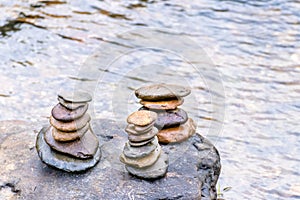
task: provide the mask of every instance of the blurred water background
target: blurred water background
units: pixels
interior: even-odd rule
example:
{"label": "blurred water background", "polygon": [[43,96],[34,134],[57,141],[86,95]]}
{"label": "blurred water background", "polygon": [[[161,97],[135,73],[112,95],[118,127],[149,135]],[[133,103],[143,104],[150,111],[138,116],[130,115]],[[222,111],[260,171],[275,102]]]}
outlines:
{"label": "blurred water background", "polygon": [[[196,1],[180,0],[165,1],[153,0],[119,0],[109,1],[87,0],[47,1],[39,0],[0,0],[0,120],[12,120],[17,119],[36,122],[48,120],[52,108],[56,103],[56,94],[60,89],[68,90],[78,87],[93,92],[94,100],[91,106],[94,117],[125,120],[126,115],[139,107],[138,100],[134,98],[133,91],[140,86],[160,82],[179,83],[191,87],[192,92],[183,106],[197,122],[199,133],[210,139],[219,150],[222,164],[222,171],[219,181],[220,188],[233,187],[223,195],[225,199],[300,199],[300,128],[299,124],[300,94],[300,0],[201,0]],[[180,48],[185,56],[187,49],[198,53],[196,68],[176,54],[151,48],[138,49],[139,45],[143,47]],[[220,77],[211,76],[203,77],[204,71],[212,68]],[[212,91],[208,80],[220,84],[217,91]],[[211,96],[219,96],[213,102]],[[219,130],[210,132],[215,126]],[[124,56],[113,57],[120,54]]]}

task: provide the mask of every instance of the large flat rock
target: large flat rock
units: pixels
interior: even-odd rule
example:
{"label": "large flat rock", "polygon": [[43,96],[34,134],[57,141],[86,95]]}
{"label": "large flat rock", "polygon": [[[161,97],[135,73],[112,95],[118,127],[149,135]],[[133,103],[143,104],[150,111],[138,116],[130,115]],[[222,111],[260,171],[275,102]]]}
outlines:
{"label": "large flat rock", "polygon": [[162,149],[169,155],[169,168],[165,177],[161,179],[153,181],[142,180],[132,176],[125,170],[125,166],[119,160],[119,156],[127,139],[127,134],[124,132],[125,124],[121,124],[108,120],[97,119],[92,122],[92,127],[99,138],[102,149],[102,157],[100,162],[93,168],[83,173],[72,174],[51,168],[41,162],[35,149],[35,139],[38,132],[44,124],[36,125],[32,123],[20,121],[0,121],[0,199],[50,199],[54,200],[63,199],[136,199],[184,199],[216,199],[216,193],[215,187],[221,168],[219,155],[216,149],[211,143],[201,136],[197,134],[192,137],[188,140],[179,144],[174,144],[162,145]]}

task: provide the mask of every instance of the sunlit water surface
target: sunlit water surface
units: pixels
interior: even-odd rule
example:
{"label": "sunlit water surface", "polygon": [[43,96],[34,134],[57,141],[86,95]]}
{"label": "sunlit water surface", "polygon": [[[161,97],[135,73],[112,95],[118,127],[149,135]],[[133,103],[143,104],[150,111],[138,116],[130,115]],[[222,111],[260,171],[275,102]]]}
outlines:
{"label": "sunlit water surface", "polygon": [[[193,1],[184,0],[162,1],[147,0],[133,1],[112,1],[80,0],[74,1],[0,0],[0,120],[18,119],[42,122],[47,120],[53,107],[56,103],[56,94],[60,89],[69,90],[76,88],[86,89],[93,94],[94,100],[90,108],[93,117],[125,120],[127,115],[138,108],[138,100],[134,98],[133,91],[138,87],[156,82],[166,82],[187,85],[192,88],[192,93],[185,101],[183,107],[197,123],[199,133],[209,138],[219,150],[222,161],[222,171],[219,181],[220,188],[233,187],[230,191],[224,193],[224,199],[300,199],[300,128],[299,124],[300,94],[300,2],[296,0],[230,1],[205,0]],[[200,54],[192,64],[184,60],[188,49]],[[221,77],[210,76],[205,77],[205,71],[211,69]],[[215,91],[210,88],[210,82],[222,85]],[[166,50],[179,48],[183,50],[178,55]],[[142,47],[160,47],[160,49],[147,48],[137,49],[142,42]],[[212,101],[213,95],[218,97]],[[194,41],[194,47],[190,41]]]}

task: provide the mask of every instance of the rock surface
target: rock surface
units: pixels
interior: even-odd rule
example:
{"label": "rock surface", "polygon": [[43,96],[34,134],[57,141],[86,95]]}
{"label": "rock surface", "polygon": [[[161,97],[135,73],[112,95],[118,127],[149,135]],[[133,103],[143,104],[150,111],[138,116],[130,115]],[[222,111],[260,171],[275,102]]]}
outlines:
{"label": "rock surface", "polygon": [[168,171],[165,177],[161,179],[153,181],[148,181],[142,180],[130,175],[125,169],[124,164],[118,160],[128,136],[124,131],[125,124],[121,124],[107,120],[95,120],[91,124],[99,139],[101,145],[102,157],[99,163],[93,168],[85,173],[72,174],[51,168],[41,162],[35,150],[35,141],[37,134],[42,127],[40,124],[33,124],[21,121],[8,121],[0,122],[0,193],[7,193],[7,190],[2,188],[11,188],[11,199],[33,199],[46,200],[50,199],[55,200],[64,199],[66,200],[77,199],[87,200],[92,199],[134,199],[138,200],[155,199],[203,200],[212,199],[216,199],[216,192],[215,188],[218,177],[220,173],[220,161],[218,152],[212,144],[200,135],[196,134],[184,142],[177,144],[170,144],[162,146],[163,151],[169,155],[169,166]]}
{"label": "rock surface", "polygon": [[144,100],[155,101],[170,99],[174,98],[177,99],[177,98],[186,96],[190,94],[190,89],[180,86],[168,84],[157,84],[153,85],[142,87],[138,89],[135,91],[135,95],[139,98]]}

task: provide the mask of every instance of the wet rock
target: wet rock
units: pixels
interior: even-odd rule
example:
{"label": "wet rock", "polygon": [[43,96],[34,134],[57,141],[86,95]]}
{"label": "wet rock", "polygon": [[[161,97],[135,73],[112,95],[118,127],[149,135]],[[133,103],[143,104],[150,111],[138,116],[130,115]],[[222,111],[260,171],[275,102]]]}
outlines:
{"label": "wet rock", "polygon": [[66,108],[66,107],[59,103],[52,109],[52,115],[56,120],[66,122],[72,121],[81,117],[84,115],[88,108],[88,104],[86,104],[83,106],[76,108],[78,109],[72,110]]}
{"label": "wet rock", "polygon": [[85,115],[78,119],[70,122],[63,122],[56,120],[52,115],[50,118],[50,122],[52,126],[61,131],[66,132],[73,132],[79,129],[81,129],[91,120],[90,115],[86,113]]}
{"label": "wet rock", "polygon": [[74,157],[83,159],[92,158],[93,156],[96,152],[98,148],[99,144],[99,142],[96,136],[89,130],[78,140],[74,141],[66,142],[60,142],[55,140],[52,135],[52,131],[53,127],[49,126],[45,131],[44,134],[44,138],[46,142],[49,146],[57,151]]}
{"label": "wet rock", "polygon": [[193,120],[189,118],[187,122],[183,124],[178,127],[173,127],[160,130],[157,135],[159,139],[159,142],[164,143],[174,143],[181,142],[188,139],[191,136],[196,132],[196,126]]}
{"label": "wet rock", "polygon": [[101,150],[98,145],[95,151],[95,152],[92,157],[90,155],[87,160],[85,156],[84,158],[86,159],[79,159],[75,157],[70,156],[65,153],[61,153],[57,151],[53,151],[50,147],[45,141],[44,137],[45,133],[50,128],[43,128],[37,137],[36,146],[37,151],[39,156],[44,163],[55,168],[63,170],[69,172],[78,172],[87,170],[91,168],[96,165],[99,161],[101,157]]}
{"label": "wet rock", "polygon": [[130,125],[131,124],[139,126],[146,126],[150,124],[156,120],[157,118],[157,114],[153,112],[144,110],[143,111],[139,111],[135,112],[128,116],[127,121]]}
{"label": "wet rock", "polygon": [[[15,186],[20,192],[17,194],[13,194],[16,198],[21,199],[58,200],[63,199],[67,200],[78,199],[84,200],[97,199],[184,199],[194,200],[216,199],[216,185],[220,171],[220,160],[218,152],[212,144],[202,136],[195,134],[187,140],[181,143],[162,145],[163,151],[167,153],[169,157],[169,166],[165,177],[157,180],[146,181],[130,175],[123,165],[119,160],[119,155],[122,153],[124,145],[127,140],[127,135],[123,128],[127,125],[104,119],[91,120],[91,125],[96,132],[99,139],[102,153],[101,159],[97,165],[85,173],[67,173],[56,168],[62,168],[66,171],[81,171],[82,163],[86,163],[86,168],[95,165],[87,162],[92,160],[79,160],[67,157],[61,154],[57,156],[48,156],[58,153],[54,151],[51,151],[49,146],[43,140],[43,134],[39,134],[39,138],[41,146],[37,146],[44,157],[53,159],[52,163],[56,163],[55,169],[41,162],[37,153],[34,149],[37,133],[41,128],[41,121],[37,124],[27,122],[15,121],[0,121],[0,163],[5,163],[0,165],[0,183],[15,182]],[[64,157],[69,162],[63,162]],[[0,190],[0,193],[5,192],[5,190]],[[110,139],[103,140],[106,138],[114,138]],[[72,165],[71,159],[74,161]],[[83,162],[79,164],[76,162]]]}
{"label": "wet rock", "polygon": [[77,91],[76,92],[74,91],[75,92],[69,91],[61,91],[58,95],[58,97],[62,99],[67,102],[80,103],[86,103],[91,101],[92,100],[92,96],[89,93]]}
{"label": "wet rock", "polygon": [[175,109],[179,106],[183,104],[184,100],[181,98],[177,99],[161,101],[149,101],[141,100],[140,103],[141,104],[145,107],[149,109],[164,110],[168,110]]}
{"label": "wet rock", "polygon": [[149,101],[157,101],[169,99],[175,99],[189,95],[191,91],[190,90],[190,89],[180,86],[168,84],[157,84],[153,85],[142,87],[136,90],[135,93],[135,94],[137,97],[138,98]]}

